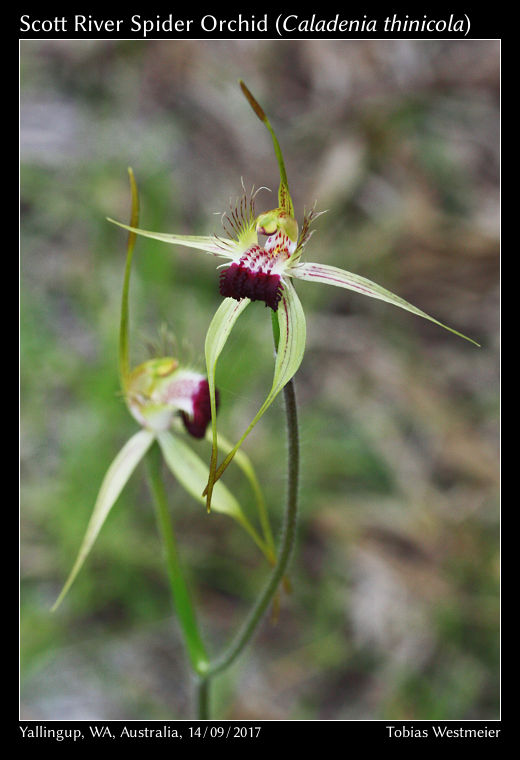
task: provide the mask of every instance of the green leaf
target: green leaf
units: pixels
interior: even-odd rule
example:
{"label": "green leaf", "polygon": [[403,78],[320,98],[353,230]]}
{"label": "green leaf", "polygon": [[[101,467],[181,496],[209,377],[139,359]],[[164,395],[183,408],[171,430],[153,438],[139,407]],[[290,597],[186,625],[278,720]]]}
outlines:
{"label": "green leaf", "polygon": [[278,323],[280,332],[272,387],[262,406],[242,436],[216,471],[215,476],[215,482],[220,478],[244,440],[266,411],[283,388],[295,374],[301,363],[304,354],[306,338],[306,322],[302,306],[294,288],[290,282],[285,282],[282,298],[277,313]]}
{"label": "green leaf", "polygon": [[149,448],[154,439],[154,434],[146,430],[141,430],[132,437],[121,450],[110,466],[104,478],[76,560],[65,584],[58,598],[52,608],[53,612],[60,605],[79,572],[95,541],[109,513],[139,462]]}
{"label": "green leaf", "polygon": [[218,451],[217,438],[216,415],[215,384],[216,364],[222,350],[237,319],[251,301],[247,297],[237,301],[232,298],[225,298],[214,316],[207,333],[205,343],[205,350],[211,409],[212,435],[212,450],[208,482],[204,494],[207,494],[207,509],[210,510],[212,492],[217,462]]}
{"label": "green leaf", "polygon": [[236,246],[236,241],[220,239],[210,236],[194,236],[169,234],[149,231],[140,229],[134,226],[129,226],[107,217],[108,221],[116,225],[133,233],[146,237],[158,240],[166,243],[185,246],[194,248],[217,255],[223,256],[227,258],[233,258],[231,252]]}
{"label": "green leaf", "polygon": [[[179,438],[167,431],[158,434],[157,438],[165,460],[172,473],[190,495],[203,505],[206,501],[202,495],[203,489],[207,482],[209,473],[208,467],[190,447]],[[230,516],[234,519],[244,528],[268,559],[272,557],[269,548],[248,520],[238,502],[228,489],[221,483],[217,483],[214,488],[212,504],[214,511]]]}
{"label": "green leaf", "polygon": [[403,299],[366,278],[332,266],[313,263],[298,264],[290,270],[290,275],[299,279],[331,285],[355,291],[367,296],[385,301],[431,321],[449,331],[480,347],[478,343],[472,339],[449,327],[415,307]]}

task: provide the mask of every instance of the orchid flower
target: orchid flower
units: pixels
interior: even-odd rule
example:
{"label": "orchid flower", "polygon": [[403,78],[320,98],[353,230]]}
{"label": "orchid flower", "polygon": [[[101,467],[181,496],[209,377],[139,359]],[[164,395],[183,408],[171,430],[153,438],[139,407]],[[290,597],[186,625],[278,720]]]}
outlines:
{"label": "orchid flower", "polygon": [[[130,274],[135,235],[131,233],[128,238],[126,267],[122,302],[119,351],[121,387],[128,409],[142,429],[131,437],[116,456],[105,475],[76,560],[53,609],[57,608],[70,588],[90,551],[107,517],[133,472],[156,440],[167,466],[188,493],[201,503],[206,502],[201,493],[209,477],[208,467],[183,439],[183,432],[197,439],[205,438],[212,411],[216,413],[218,395],[214,390],[211,404],[208,381],[202,374],[188,367],[181,366],[176,358],[169,356],[148,360],[130,371],[128,341],[128,301]],[[236,459],[254,490],[264,537],[260,536],[242,510],[232,493],[220,482],[215,489],[213,503],[215,511],[231,516],[244,528],[272,564],[276,561],[274,542],[260,488],[248,457],[242,456]],[[132,197],[132,226],[138,225],[138,194],[133,172],[129,169]],[[218,445],[226,454],[233,446],[219,435]]]}
{"label": "orchid flower", "polygon": [[[134,233],[172,244],[195,248],[225,259],[219,281],[220,293],[224,298],[209,327],[206,338],[206,358],[212,417],[213,444],[208,483],[205,492],[209,511],[214,486],[251,430],[299,368],[305,350],[306,326],[304,312],[292,281],[298,279],[352,290],[360,294],[385,301],[431,321],[477,345],[474,341],[442,323],[379,285],[363,277],[327,264],[302,262],[302,254],[312,234],[310,226],[319,215],[314,208],[304,214],[301,231],[296,220],[281,149],[274,131],[265,113],[244,83],[240,81],[242,91],[254,111],[271,135],[280,174],[278,207],[257,216],[255,209],[255,193],[246,194],[221,218],[227,236],[190,236],[152,232],[109,220]],[[238,441],[217,469],[217,447],[215,374],[217,362],[236,320],[252,301],[262,301],[272,310],[273,326],[277,342],[274,376],[271,389],[263,404]],[[262,244],[259,236],[267,237]]]}

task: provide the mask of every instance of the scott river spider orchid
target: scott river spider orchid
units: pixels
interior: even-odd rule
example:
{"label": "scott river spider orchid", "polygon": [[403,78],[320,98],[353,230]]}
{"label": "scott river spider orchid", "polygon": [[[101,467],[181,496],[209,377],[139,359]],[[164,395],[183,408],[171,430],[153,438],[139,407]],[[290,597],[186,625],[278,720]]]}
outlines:
{"label": "scott river spider orchid", "polygon": [[[442,323],[386,289],[363,277],[333,266],[301,261],[303,252],[311,236],[310,226],[319,214],[313,209],[305,214],[300,230],[296,220],[281,149],[273,129],[265,113],[244,83],[240,81],[242,91],[254,111],[271,135],[280,173],[278,207],[257,216],[255,209],[255,194],[246,195],[222,218],[227,237],[211,236],[188,236],[153,232],[114,222],[134,233],[172,244],[192,247],[225,259],[220,275],[219,288],[224,299],[213,318],[206,336],[206,358],[212,419],[212,451],[208,482],[204,491],[209,511],[215,485],[247,436],[283,388],[298,370],[303,357],[306,339],[306,324],[303,309],[293,285],[293,279],[332,285],[385,301],[431,321],[477,345],[474,341]],[[274,332],[277,345],[273,384],[263,404],[243,434],[218,466],[215,377],[217,362],[236,320],[252,301],[263,301],[272,311]],[[259,236],[267,237],[262,244]]]}

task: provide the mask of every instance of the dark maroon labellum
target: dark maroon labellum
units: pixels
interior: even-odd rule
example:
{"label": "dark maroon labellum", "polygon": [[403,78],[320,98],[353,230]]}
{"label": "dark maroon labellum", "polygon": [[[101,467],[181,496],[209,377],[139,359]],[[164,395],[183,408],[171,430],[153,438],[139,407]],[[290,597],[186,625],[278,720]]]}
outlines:
{"label": "dark maroon labellum", "polygon": [[254,271],[240,263],[233,263],[220,274],[220,292],[223,297],[231,297],[238,301],[246,297],[253,301],[261,300],[276,312],[282,295],[283,286],[281,280],[280,275]]}
{"label": "dark maroon labellum", "polygon": [[[199,387],[192,398],[194,411],[191,417],[185,412],[180,412],[187,431],[193,436],[199,439],[204,438],[207,427],[211,419],[211,407],[208,382],[205,379],[200,381]],[[219,394],[217,389],[215,393],[216,407],[218,410],[219,400]]]}

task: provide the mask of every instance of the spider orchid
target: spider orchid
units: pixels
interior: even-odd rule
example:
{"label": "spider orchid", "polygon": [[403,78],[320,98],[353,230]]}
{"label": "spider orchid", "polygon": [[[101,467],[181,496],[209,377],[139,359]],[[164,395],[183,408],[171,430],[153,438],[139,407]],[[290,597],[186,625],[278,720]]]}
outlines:
{"label": "spider orchid", "polygon": [[[209,479],[205,491],[209,511],[215,485],[247,436],[283,388],[299,368],[305,350],[306,326],[304,312],[292,282],[294,278],[343,288],[390,303],[431,321],[477,345],[473,340],[450,328],[386,289],[363,277],[326,264],[301,262],[302,253],[312,234],[310,226],[319,215],[314,208],[304,214],[301,231],[295,218],[283,157],[276,135],[265,113],[244,83],[240,81],[242,91],[254,111],[271,135],[280,175],[277,208],[256,216],[254,204],[256,194],[245,195],[222,219],[227,238],[216,236],[187,236],[146,231],[109,220],[132,232],[168,243],[195,248],[228,260],[222,267],[219,285],[221,294],[224,298],[209,327],[206,338],[206,357],[212,417],[213,444]],[[263,404],[241,437],[217,468],[217,447],[215,375],[218,358],[237,319],[252,301],[262,301],[271,308],[277,344],[273,384]],[[262,244],[259,236],[266,236]]]}
{"label": "spider orchid", "polygon": [[[197,439],[205,438],[212,412],[217,413],[218,393],[213,389],[213,403],[210,402],[209,383],[203,375],[190,368],[181,366],[176,358],[168,356],[148,360],[130,371],[128,343],[128,298],[132,255],[136,235],[130,232],[127,248],[127,258],[122,300],[119,351],[120,381],[128,410],[143,428],[128,440],[110,466],[103,481],[75,563],[53,609],[58,607],[73,583],[93,545],[107,517],[133,472],[154,442],[158,443],[167,466],[188,493],[201,503],[206,503],[202,493],[209,476],[208,467],[183,439],[183,432]],[[213,503],[215,511],[231,516],[244,528],[272,564],[276,561],[274,542],[260,487],[249,459],[240,453],[236,460],[253,488],[264,536],[260,536],[230,491],[220,482],[215,489]],[[138,225],[138,194],[133,172],[129,169],[132,198],[132,226]],[[233,446],[219,435],[217,446],[227,454]],[[175,433],[169,432],[173,426]]]}

